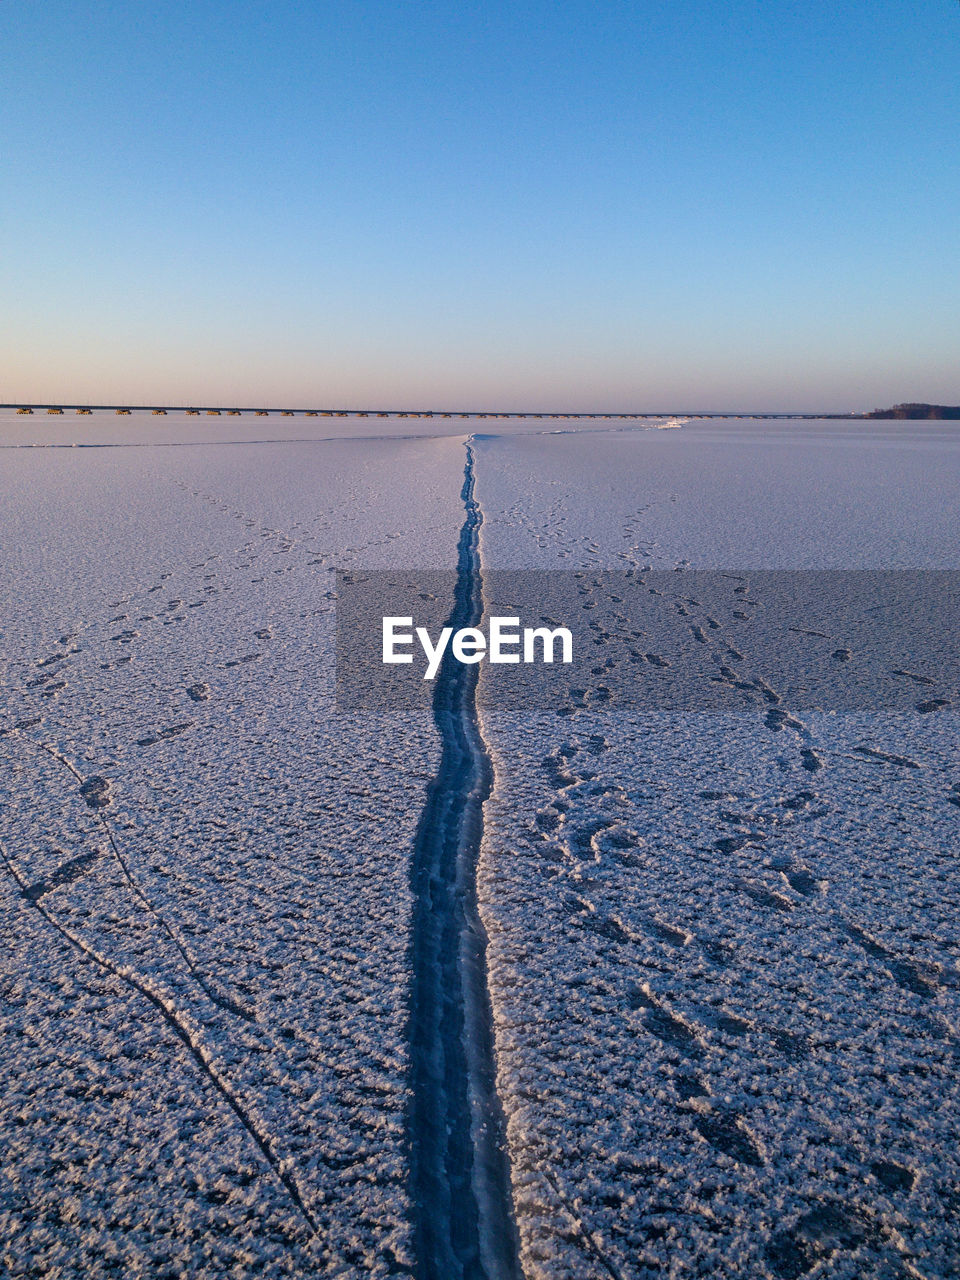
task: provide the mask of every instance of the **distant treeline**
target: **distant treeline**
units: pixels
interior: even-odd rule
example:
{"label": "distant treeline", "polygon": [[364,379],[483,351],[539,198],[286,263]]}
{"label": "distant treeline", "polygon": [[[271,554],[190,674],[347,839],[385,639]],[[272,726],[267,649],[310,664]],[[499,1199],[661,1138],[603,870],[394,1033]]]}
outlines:
{"label": "distant treeline", "polygon": [[960,406],[947,406],[922,403],[909,403],[897,405],[889,409],[877,410],[867,413],[865,417],[873,419],[960,419]]}

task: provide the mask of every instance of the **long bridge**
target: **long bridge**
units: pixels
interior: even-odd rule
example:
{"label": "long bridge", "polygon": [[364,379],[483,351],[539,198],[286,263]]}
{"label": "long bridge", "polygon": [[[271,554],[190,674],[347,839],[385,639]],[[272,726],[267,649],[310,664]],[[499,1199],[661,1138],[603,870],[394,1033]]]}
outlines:
{"label": "long bridge", "polygon": [[158,417],[171,413],[184,413],[189,416],[258,416],[445,419],[484,420],[635,420],[669,418],[763,420],[813,420],[832,419],[855,420],[867,417],[865,413],[800,413],[764,412],[742,413],[713,411],[679,412],[675,411],[585,412],[470,410],[315,408],[271,406],[89,404],[0,402],[0,410],[12,410],[22,414],[42,413],[57,415],[70,412],[84,416],[96,412],[110,412],[124,416],[134,413],[149,413]]}

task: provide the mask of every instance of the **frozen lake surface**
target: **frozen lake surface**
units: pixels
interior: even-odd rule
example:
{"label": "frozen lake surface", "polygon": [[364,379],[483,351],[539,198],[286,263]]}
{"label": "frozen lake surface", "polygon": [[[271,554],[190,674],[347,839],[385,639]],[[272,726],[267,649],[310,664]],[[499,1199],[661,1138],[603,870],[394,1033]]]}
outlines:
{"label": "frozen lake surface", "polygon": [[[500,1066],[526,1272],[529,1276],[949,1276],[960,1263],[957,1075],[960,1027],[957,696],[922,652],[898,675],[928,713],[797,715],[772,686],[773,670],[753,667],[677,571],[669,603],[745,703],[740,714],[639,714],[621,705],[600,645],[592,678],[569,690],[558,715],[484,714],[497,782],[487,810],[480,880]],[[480,440],[477,449],[485,567],[577,568],[584,609],[594,609],[605,568],[726,569],[732,615],[758,626],[766,605],[761,569],[947,568],[960,563],[957,431],[731,423],[612,437]],[[816,632],[807,641],[823,664],[857,663],[847,635]],[[653,670],[663,659],[638,638],[638,654]]]}
{"label": "frozen lake surface", "polygon": [[[455,560],[463,450],[458,440],[191,448],[15,451],[4,454],[4,730],[3,878],[4,996],[2,1230],[8,1274],[100,1274],[112,1258],[119,1275],[385,1274],[411,1258],[405,1139],[410,847],[438,755],[430,720],[355,725],[332,717],[334,565],[451,565]],[[104,803],[82,783],[105,778]]]}
{"label": "frozen lake surface", "polygon": [[[481,1231],[508,1230],[525,1277],[952,1277],[960,1267],[958,838],[957,692],[917,653],[899,676],[929,711],[827,715],[794,710],[684,586],[684,569],[731,570],[730,601],[748,623],[765,609],[751,569],[960,568],[960,431],[954,424],[690,422],[681,427],[392,420],[17,417],[0,416],[2,602],[0,1074],[0,1269],[14,1276],[509,1275],[511,1253],[455,1241],[445,1272],[424,1253],[439,1224],[417,1169],[429,1051],[409,1020],[424,981],[424,911],[438,894],[414,867],[440,802],[436,782],[451,768],[445,718],[427,713],[335,714],[334,569],[459,569],[460,580],[493,568],[575,569],[587,608],[602,569],[677,570],[673,609],[743,700],[736,714],[644,713],[616,703],[599,648],[592,681],[559,683],[555,708],[521,716],[485,707],[468,753],[493,768],[480,831],[466,833],[447,912],[472,893],[487,945],[471,952],[465,1028],[436,1031],[468,1043],[459,1137],[475,1149],[467,1176]],[[483,1138],[468,1041],[490,1018],[490,1071],[504,1126],[511,1209],[484,1188]],[[454,933],[437,917],[436,941],[456,971],[475,925],[468,902]],[[849,635],[810,635],[816,660],[858,662]],[[472,430],[472,496],[464,498],[464,429]],[[477,556],[463,554],[470,502],[476,502]]]}

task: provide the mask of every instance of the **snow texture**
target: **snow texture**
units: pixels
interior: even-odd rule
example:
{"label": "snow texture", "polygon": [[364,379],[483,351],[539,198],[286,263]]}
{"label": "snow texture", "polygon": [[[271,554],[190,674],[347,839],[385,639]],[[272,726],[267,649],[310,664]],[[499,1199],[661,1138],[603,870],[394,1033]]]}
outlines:
{"label": "snow texture", "polygon": [[[617,706],[600,647],[591,687],[566,689],[556,714],[519,718],[485,711],[483,729],[495,766],[495,790],[487,806],[479,888],[524,1269],[531,1277],[952,1277],[960,1265],[957,1065],[960,1046],[957,843],[960,795],[955,692],[913,669],[899,673],[928,709],[908,715],[793,715],[761,670],[750,670],[685,586],[683,568],[954,567],[960,551],[960,433],[797,426],[779,432],[714,423],[670,433],[477,442],[484,566],[676,568],[674,603],[690,624],[690,645],[709,645],[718,667],[734,668],[745,694],[742,714],[640,714]],[[763,611],[747,571],[729,581],[748,618]],[[848,641],[836,634],[824,650],[828,662]],[[584,607],[598,578],[587,572]]]}
{"label": "snow texture", "polygon": [[[751,568],[960,568],[960,431],[950,424],[689,422],[672,431],[641,424],[157,417],[0,417],[3,591],[0,832],[0,1135],[0,1271],[11,1276],[292,1277],[416,1274],[410,1168],[411,855],[442,745],[430,714],[335,715],[333,568],[455,568],[464,515],[464,430],[472,430],[480,568],[581,568],[587,606],[595,569],[677,569],[674,606],[744,695],[740,713],[637,713],[604,694],[604,653],[582,688],[559,679],[555,710],[519,716],[485,707],[478,723],[495,782],[484,808],[477,890],[522,1270],[528,1280],[664,1277],[777,1280],[950,1277],[960,1273],[958,761],[956,696],[918,661],[891,674],[917,690],[915,713],[800,714],[733,647],[684,586],[684,568],[730,568],[731,609],[758,617]],[[840,633],[809,637],[833,661],[853,643]]]}
{"label": "snow texture", "polygon": [[5,527],[0,908],[3,1038],[0,1099],[0,1270],[6,1275],[232,1276],[385,1275],[412,1265],[405,1129],[410,849],[439,747],[429,717],[347,721],[333,715],[333,567],[348,564],[450,566],[455,560],[464,449],[457,440],[187,448],[9,452],[2,475]]}

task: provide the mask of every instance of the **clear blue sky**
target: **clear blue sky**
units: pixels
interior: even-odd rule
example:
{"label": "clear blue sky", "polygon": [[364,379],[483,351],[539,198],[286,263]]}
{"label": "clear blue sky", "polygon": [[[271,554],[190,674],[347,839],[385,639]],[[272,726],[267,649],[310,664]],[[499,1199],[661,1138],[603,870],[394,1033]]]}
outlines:
{"label": "clear blue sky", "polygon": [[955,0],[725,0],[437,0],[243,3],[4,1],[0,13],[4,69],[0,91],[1,399],[84,399],[625,409],[853,409],[916,398],[960,404],[960,4]]}

